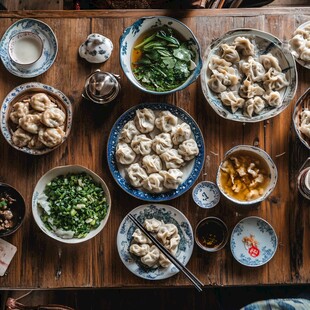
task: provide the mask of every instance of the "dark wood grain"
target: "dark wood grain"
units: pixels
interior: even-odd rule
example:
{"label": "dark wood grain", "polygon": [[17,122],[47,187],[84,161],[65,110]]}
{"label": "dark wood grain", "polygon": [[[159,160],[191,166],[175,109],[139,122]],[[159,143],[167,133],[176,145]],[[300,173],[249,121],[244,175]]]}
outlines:
{"label": "dark wood grain", "polygon": [[[119,65],[119,38],[125,28],[131,24],[139,17],[149,15],[173,15],[189,26],[197,36],[204,52],[212,40],[234,28],[250,27],[268,31],[283,40],[288,40],[296,27],[303,22],[310,19],[310,8],[296,9],[269,9],[244,10],[194,10],[171,12],[164,10],[104,11],[58,12],[44,11],[36,12],[32,11],[0,13],[0,37],[15,20],[24,17],[38,18],[50,25],[55,32],[59,43],[59,49],[56,61],[48,71],[33,80],[48,84],[64,92],[72,102],[74,110],[73,126],[68,140],[56,150],[43,156],[34,157],[13,150],[0,135],[0,180],[13,185],[20,191],[26,200],[27,212],[24,224],[14,235],[5,239],[17,246],[18,250],[5,277],[0,278],[0,287],[9,288],[148,287],[191,286],[182,273],[166,280],[154,282],[143,280],[130,273],[119,259],[116,247],[116,235],[120,222],[129,211],[143,202],[131,197],[119,188],[110,174],[106,159],[106,145],[110,130],[117,118],[130,107],[143,102],[168,102],[184,108],[196,120],[204,135],[206,150],[205,166],[197,182],[203,180],[215,181],[218,166],[226,151],[238,144],[256,145],[267,151],[276,163],[279,173],[279,178],[276,188],[267,200],[259,205],[249,208],[239,207],[222,198],[218,206],[210,211],[197,208],[191,197],[191,191],[167,203],[182,211],[188,218],[193,227],[204,217],[213,215],[222,218],[228,225],[230,232],[241,218],[252,215],[262,216],[273,225],[278,235],[279,245],[277,253],[267,265],[254,269],[242,266],[233,259],[228,245],[220,252],[208,254],[195,247],[188,266],[206,285],[219,286],[267,284],[310,283],[310,251],[308,243],[310,235],[309,220],[310,215],[309,202],[298,194],[296,180],[299,168],[309,153],[296,137],[291,123],[293,108],[297,99],[309,86],[310,71],[298,66],[299,82],[297,93],[289,107],[280,115],[268,121],[252,124],[237,123],[225,120],[218,116],[206,102],[202,93],[199,80],[180,92],[167,96],[152,96],[141,92],[128,81]],[[109,187],[113,201],[111,215],[104,231],[91,240],[79,245],[67,246],[49,239],[37,227],[31,215],[31,197],[35,184],[44,173],[56,165],[79,164],[94,170],[104,179]],[[117,103],[108,109],[86,102],[81,96],[86,76],[98,68],[121,75],[122,94]],[[113,57],[104,64],[91,65],[78,56],[78,48],[90,32],[99,32],[112,39],[114,46]],[[9,74],[0,63],[0,101],[14,87],[28,81]]]}

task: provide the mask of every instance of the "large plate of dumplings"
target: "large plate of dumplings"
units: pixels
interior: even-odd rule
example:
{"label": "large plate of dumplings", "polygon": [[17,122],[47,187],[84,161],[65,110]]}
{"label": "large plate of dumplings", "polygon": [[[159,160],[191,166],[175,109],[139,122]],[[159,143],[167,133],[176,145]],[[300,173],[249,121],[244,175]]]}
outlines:
{"label": "large plate of dumplings", "polygon": [[202,134],[198,126],[191,116],[183,110],[175,106],[165,103],[145,103],[134,107],[125,112],[115,123],[110,134],[107,150],[109,168],[116,182],[128,193],[141,200],[157,202],[172,199],[181,195],[192,186],[200,174],[204,161],[204,142]]}
{"label": "large plate of dumplings", "polygon": [[297,78],[296,65],[292,54],[285,48],[279,39],[268,33],[253,29],[237,29],[229,32],[212,43],[207,50],[204,57],[201,78],[202,89],[205,97],[215,112],[224,118],[235,121],[244,122],[256,122],[265,120],[273,117],[279,114],[289,105],[295,94],[297,86]]}
{"label": "large plate of dumplings", "polygon": [[294,127],[297,134],[302,143],[310,150],[310,88],[308,88],[308,89],[297,101],[294,109],[293,118]]}
{"label": "large plate of dumplings", "polygon": [[306,68],[310,69],[310,21],[308,21],[299,26],[295,31],[289,43],[292,53],[298,63]]}
{"label": "large plate of dumplings", "polygon": [[71,129],[72,119],[72,109],[70,100],[60,91],[50,86],[41,83],[31,82],[19,86],[13,89],[6,97],[3,102],[1,109],[1,130],[4,137],[10,145],[16,149],[32,155],[41,155],[50,152],[62,144],[68,136]]}
{"label": "large plate of dumplings", "polygon": [[[142,278],[150,280],[161,280],[172,276],[179,271],[151,242],[135,225],[130,219],[126,216],[120,224],[117,236],[117,248],[121,259],[125,266],[134,274]],[[182,263],[186,265],[191,257],[194,245],[194,241],[192,228],[188,220],[183,213],[173,207],[166,205],[155,204],[153,205],[142,205],[129,212],[141,222],[148,231],[152,234]]]}

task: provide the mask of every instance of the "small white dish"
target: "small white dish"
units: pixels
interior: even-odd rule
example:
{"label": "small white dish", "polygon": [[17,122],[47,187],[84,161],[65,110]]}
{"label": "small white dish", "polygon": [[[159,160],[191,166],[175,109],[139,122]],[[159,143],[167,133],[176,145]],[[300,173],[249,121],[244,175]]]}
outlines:
{"label": "small white dish", "polygon": [[202,181],[195,186],[192,192],[192,196],[194,201],[199,207],[203,208],[208,209],[212,208],[216,206],[220,200],[220,192],[217,186],[217,185],[212,182],[206,181]]}
{"label": "small white dish", "polygon": [[88,36],[86,40],[79,48],[79,55],[87,61],[91,63],[102,63],[108,60],[113,50],[113,45],[112,41],[108,38],[100,34],[94,33]]}
{"label": "small white dish", "polygon": [[39,60],[42,55],[43,49],[43,42],[41,38],[37,34],[27,31],[23,32],[19,32],[10,39],[9,44],[9,53],[10,57],[17,65],[26,67],[32,65]]}
{"label": "small white dish", "polygon": [[232,253],[235,259],[241,264],[250,267],[258,267],[263,265],[270,261],[276,252],[278,243],[277,236],[272,226],[265,220],[259,217],[252,216],[243,219],[236,225],[232,232],[230,244]]}
{"label": "small white dish", "polygon": [[[85,167],[77,165],[69,165],[65,166],[59,166],[52,169],[47,172],[40,178],[35,187],[32,198],[32,213],[35,221],[41,230],[43,232],[48,236],[54,239],[63,243],[70,244],[75,244],[83,242],[89,240],[94,237],[102,231],[108,220],[110,214],[111,208],[111,198],[109,190],[105,182],[95,173],[89,169]],[[104,218],[98,227],[92,230],[83,238],[77,238],[75,237],[66,239],[61,237],[57,235],[52,231],[48,229],[42,220],[41,216],[43,212],[42,208],[38,206],[38,201],[40,196],[45,191],[46,185],[50,182],[55,178],[59,176],[68,174],[70,173],[77,174],[84,173],[90,175],[93,180],[101,186],[105,194],[106,201],[108,206],[107,212]]]}
{"label": "small white dish", "polygon": [[[175,257],[184,265],[187,264],[192,254],[194,245],[194,238],[192,228],[188,220],[183,213],[171,206],[158,204],[146,204],[133,209],[130,213],[138,219],[142,224],[145,219],[149,219],[154,218],[165,223],[171,223],[177,226],[180,237],[180,241],[178,250]],[[132,235],[136,228],[135,224],[126,215],[119,227],[117,235],[117,247],[120,258],[129,271],[130,271],[137,276],[149,280],[160,280],[168,278],[178,273],[180,271],[172,264],[166,268],[161,267],[153,268],[148,267],[142,264],[138,258],[129,252],[129,248],[132,240]]]}
{"label": "small white dish", "polygon": [[[26,18],[17,21],[8,28],[2,37],[0,41],[0,56],[4,66],[10,73],[16,76],[23,78],[30,78],[38,76],[47,71],[51,67],[55,60],[57,55],[58,47],[57,39],[54,33],[50,27],[42,21],[35,19]],[[42,55],[38,61],[33,64],[26,67],[21,66],[17,64],[10,58],[8,48],[9,50],[9,42],[12,37],[16,34],[22,32],[31,32],[39,36],[43,43],[43,48]]]}

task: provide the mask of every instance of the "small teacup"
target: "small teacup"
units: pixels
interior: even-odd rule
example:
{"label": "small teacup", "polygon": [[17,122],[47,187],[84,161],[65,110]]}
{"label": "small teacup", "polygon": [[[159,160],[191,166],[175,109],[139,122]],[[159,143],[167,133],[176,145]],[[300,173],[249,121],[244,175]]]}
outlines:
{"label": "small teacup", "polygon": [[41,38],[36,34],[32,32],[19,32],[10,39],[9,44],[9,56],[13,62],[20,66],[30,66],[37,62],[41,58],[43,51],[43,42]]}

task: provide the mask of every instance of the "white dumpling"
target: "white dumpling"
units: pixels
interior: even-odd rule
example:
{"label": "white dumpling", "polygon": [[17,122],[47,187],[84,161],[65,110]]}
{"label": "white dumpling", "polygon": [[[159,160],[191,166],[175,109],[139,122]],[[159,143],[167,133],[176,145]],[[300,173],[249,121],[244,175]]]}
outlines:
{"label": "white dumpling", "polygon": [[270,92],[274,90],[280,90],[285,87],[289,85],[288,80],[287,82],[285,74],[276,70],[275,70],[272,66],[264,76],[263,83],[263,84],[266,90]]}
{"label": "white dumpling", "polygon": [[161,267],[165,268],[169,267],[171,263],[169,259],[162,253],[160,253],[158,262]]}
{"label": "white dumpling", "polygon": [[140,133],[136,127],[134,121],[132,120],[128,122],[124,125],[124,126],[120,133],[119,139],[125,142],[126,143],[130,143],[135,135],[139,135]]}
{"label": "white dumpling", "polygon": [[12,138],[13,144],[19,147],[23,147],[27,145],[31,140],[32,139],[32,135],[28,132],[22,129],[23,128],[19,128],[13,133]]}
{"label": "white dumpling", "polygon": [[241,97],[246,98],[252,98],[256,96],[261,96],[265,94],[265,90],[262,88],[257,84],[253,84],[251,80],[247,78],[247,79],[244,80],[243,84],[240,88],[239,92]]}
{"label": "white dumpling", "polygon": [[58,108],[48,108],[43,112],[41,117],[41,121],[45,126],[53,128],[61,126],[64,124],[66,117],[65,113],[60,109]]}
{"label": "white dumpling", "polygon": [[123,142],[119,142],[116,147],[116,158],[117,162],[122,163],[120,164],[128,165],[134,162],[136,155],[129,145]]}
{"label": "white dumpling", "polygon": [[147,177],[148,176],[146,172],[139,164],[140,163],[133,163],[135,164],[131,164],[127,169],[127,172],[130,184],[135,187],[141,187],[143,182]]}
{"label": "white dumpling", "polygon": [[183,173],[181,170],[177,169],[170,169],[167,171],[161,171],[160,173],[164,178],[164,186],[168,189],[176,189],[182,182]]}
{"label": "white dumpling", "polygon": [[179,234],[177,233],[173,235],[170,239],[170,243],[168,247],[168,250],[174,255],[175,255],[178,249],[179,244],[181,239]]}
{"label": "white dumpling", "polygon": [[268,94],[266,94],[262,97],[265,99],[269,106],[274,107],[280,107],[282,104],[281,96],[279,92],[275,91],[272,91]]}
{"label": "white dumpling", "polygon": [[179,145],[178,153],[182,156],[185,161],[189,161],[199,154],[199,150],[196,142],[194,139],[190,139],[183,142],[183,143]]}
{"label": "white dumpling", "polygon": [[151,173],[143,182],[143,186],[144,188],[152,193],[159,193],[163,191],[163,184],[164,178],[158,173]]}
{"label": "white dumpling", "polygon": [[234,41],[234,45],[239,54],[243,55],[244,56],[253,56],[254,54],[254,46],[250,41],[250,40],[244,37],[236,37]]}
{"label": "white dumpling", "polygon": [[180,168],[183,164],[184,166],[184,161],[182,157],[178,152],[178,150],[174,149],[169,149],[169,150],[160,155],[160,157],[163,161],[164,162],[167,169],[173,169]]}
{"label": "white dumpling", "polygon": [[309,47],[305,47],[301,52],[300,55],[300,59],[306,62],[310,62],[310,49]]}
{"label": "white dumpling", "polygon": [[41,128],[39,131],[38,135],[38,139],[46,146],[50,148],[54,147],[58,145],[63,142],[64,136],[65,138],[65,133],[61,127],[57,127],[59,128]]}
{"label": "white dumpling", "polygon": [[135,243],[131,245],[129,249],[130,253],[134,254],[135,255],[140,257],[146,255],[149,251],[150,249],[150,245],[148,244],[135,244]]}
{"label": "white dumpling", "polygon": [[265,55],[261,55],[259,58],[259,60],[263,66],[267,71],[271,68],[275,68],[276,70],[281,72],[282,70],[279,64],[279,62],[277,58],[275,57],[270,53],[269,53]]}
{"label": "white dumpling", "polygon": [[211,57],[210,61],[208,66],[211,71],[216,70],[220,67],[228,67],[232,65],[232,63],[225,60],[225,59],[218,57],[220,56],[215,55]]}
{"label": "white dumpling", "polygon": [[252,81],[255,82],[261,82],[263,79],[264,75],[266,72],[264,67],[261,63],[257,61],[252,57],[248,57],[247,61],[241,61],[239,65],[240,70]]}
{"label": "white dumpling", "polygon": [[152,148],[156,154],[157,153],[159,155],[172,148],[173,146],[171,139],[171,137],[169,133],[162,133],[160,134],[155,136],[152,143]]}
{"label": "white dumpling", "polygon": [[141,133],[148,133],[152,131],[153,131],[155,123],[155,115],[153,111],[147,108],[143,108],[145,109],[140,109],[136,111],[136,115],[134,119],[136,127]]}
{"label": "white dumpling", "polygon": [[232,87],[238,84],[240,79],[239,72],[235,69],[231,67],[225,67],[221,68],[218,68],[218,73],[219,71],[222,80],[221,81],[223,85],[227,86]]}
{"label": "white dumpling", "polygon": [[10,114],[10,118],[13,123],[18,124],[19,124],[19,119],[23,117],[24,116],[29,113],[29,102],[16,102],[13,106],[12,110]]}
{"label": "white dumpling", "polygon": [[249,116],[247,117],[252,117],[254,113],[257,114],[259,114],[264,109],[265,105],[265,101],[260,97],[256,96],[256,97],[248,99],[245,103],[244,108],[244,115]]}
{"label": "white dumpling", "polygon": [[170,132],[175,125],[177,125],[178,119],[177,117],[173,115],[170,111],[161,111],[159,115],[160,116],[156,118],[155,123],[156,127],[163,132]]}
{"label": "white dumpling", "polygon": [[301,114],[301,123],[299,127],[300,132],[307,136],[309,139],[310,137],[310,111],[308,110],[303,110]]}
{"label": "white dumpling", "polygon": [[152,139],[148,138],[146,135],[143,134],[134,136],[131,142],[131,147],[136,154],[147,155],[151,153],[152,148]]}
{"label": "white dumpling", "polygon": [[33,109],[37,111],[42,112],[49,108],[57,107],[56,106],[56,104],[52,102],[48,96],[44,93],[37,93],[30,98],[30,104]]}
{"label": "white dumpling", "polygon": [[147,155],[143,157],[142,161],[142,165],[146,170],[148,174],[155,173],[153,172],[158,172],[162,170],[162,163],[160,157],[157,155],[153,154],[151,155]]}
{"label": "white dumpling", "polygon": [[41,149],[45,147],[45,146],[39,139],[38,135],[34,135],[30,141],[29,142],[27,146],[32,149]]}
{"label": "white dumpling", "polygon": [[24,129],[24,130],[33,134],[38,134],[39,131],[42,126],[41,123],[41,118],[39,115],[35,114],[26,114],[21,118],[19,119],[19,123],[20,127]]}
{"label": "white dumpling", "polygon": [[192,132],[190,127],[187,123],[183,122],[183,123],[177,125],[172,128],[171,133],[171,139],[174,145],[178,145],[184,141],[189,139],[191,136]]}
{"label": "white dumpling", "polygon": [[154,218],[150,218],[152,219],[146,219],[144,222],[144,226],[147,230],[148,231],[153,233],[157,233],[159,229],[162,224],[162,222]]}
{"label": "white dumpling", "polygon": [[151,241],[138,227],[134,232],[132,236],[135,242],[141,244],[151,244]]}
{"label": "white dumpling", "polygon": [[161,241],[164,246],[169,246],[170,244],[170,240],[174,235],[178,234],[178,229],[175,224],[170,223],[166,223],[168,224],[163,224],[159,229],[158,233],[157,234],[157,238]]}
{"label": "white dumpling", "polygon": [[225,106],[227,106],[231,107],[232,113],[235,113],[238,109],[243,107],[244,105],[245,100],[239,96],[237,92],[235,91],[228,92],[226,91],[221,93],[220,98],[222,102]]}
{"label": "white dumpling", "polygon": [[234,63],[238,62],[240,59],[238,52],[237,53],[236,48],[237,47],[226,44],[222,44],[221,46],[222,52],[222,56],[227,62]]}
{"label": "white dumpling", "polygon": [[212,91],[216,93],[220,93],[226,90],[227,88],[223,83],[224,75],[219,72],[215,70],[214,69],[214,73],[211,76],[207,83],[209,87]]}
{"label": "white dumpling", "polygon": [[157,265],[160,253],[160,252],[156,246],[152,245],[147,254],[141,257],[141,262],[149,267],[153,267],[156,265]]}

